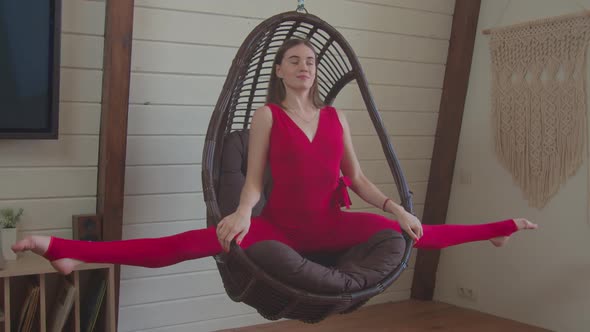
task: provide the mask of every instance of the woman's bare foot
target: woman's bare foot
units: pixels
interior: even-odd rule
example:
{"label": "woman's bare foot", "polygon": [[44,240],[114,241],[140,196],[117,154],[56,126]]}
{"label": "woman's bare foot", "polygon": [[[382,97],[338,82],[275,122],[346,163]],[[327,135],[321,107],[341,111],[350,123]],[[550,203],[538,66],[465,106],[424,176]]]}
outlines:
{"label": "woman's bare foot", "polygon": [[56,260],[50,262],[53,267],[59,272],[65,275],[69,274],[73,271],[75,267],[84,262],[77,260],[68,258],[65,258]]}
{"label": "woman's bare foot", "polygon": [[49,246],[51,238],[46,236],[27,236],[27,237],[17,242],[11,246],[12,251],[16,253],[20,252],[31,251],[36,254],[43,256],[47,250]]}
{"label": "woman's bare foot", "polygon": [[[517,227],[517,231],[524,230],[530,230],[537,229],[538,225],[533,223],[526,219],[522,218],[517,218],[513,220]],[[493,245],[497,247],[501,247],[506,244],[509,239],[509,236],[500,236],[502,237],[498,237],[490,239],[490,241]]]}
{"label": "woman's bare foot", "polygon": [[[49,246],[51,238],[46,236],[28,236],[12,245],[11,249],[16,253],[20,252],[31,251],[36,254],[42,256],[45,254]],[[64,258],[49,262],[59,272],[65,275],[70,274],[76,266],[83,262],[68,258]]]}

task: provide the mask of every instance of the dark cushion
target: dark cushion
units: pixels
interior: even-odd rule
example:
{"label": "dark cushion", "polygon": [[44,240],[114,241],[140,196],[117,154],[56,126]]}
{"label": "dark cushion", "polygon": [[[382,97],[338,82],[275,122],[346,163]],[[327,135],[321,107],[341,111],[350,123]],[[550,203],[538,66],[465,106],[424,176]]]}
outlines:
{"label": "dark cushion", "polygon": [[[249,130],[242,130],[240,131],[235,131],[227,135],[225,139],[222,155],[220,179],[218,190],[218,197],[219,207],[223,218],[224,217],[234,212],[237,208],[240,200],[241,190],[245,183],[245,178],[247,170],[247,163]],[[260,200],[253,209],[252,216],[258,216],[261,212],[266,202],[272,188],[272,180],[269,166],[265,170],[263,181],[264,189]]]}
{"label": "dark cushion", "polygon": [[245,250],[250,258],[266,272],[285,283],[294,287],[317,293],[328,294],[339,294],[345,292],[353,292],[374,286],[390,273],[401,263],[405,247],[405,241],[400,234],[392,230],[384,230],[375,234],[366,242],[351,248],[337,258],[335,266],[325,266],[317,263],[301,255],[288,246],[278,241],[263,241],[254,244]]}

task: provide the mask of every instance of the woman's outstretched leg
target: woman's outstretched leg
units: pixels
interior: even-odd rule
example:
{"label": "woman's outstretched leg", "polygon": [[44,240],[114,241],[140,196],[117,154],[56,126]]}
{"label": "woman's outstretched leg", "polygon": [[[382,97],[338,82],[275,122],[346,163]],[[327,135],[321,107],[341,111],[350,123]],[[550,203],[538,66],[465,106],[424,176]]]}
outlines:
{"label": "woman's outstretched leg", "polygon": [[69,274],[75,266],[81,262],[106,263],[139,266],[154,268],[172,265],[190,259],[195,259],[214,255],[221,252],[221,247],[217,239],[215,228],[204,228],[206,229],[193,230],[165,237],[135,239],[116,241],[100,241],[96,242],[76,240],[71,240],[55,237],[32,236],[19,241],[12,246],[13,251],[18,252],[29,250],[48,259],[57,270],[65,274]]}
{"label": "woman's outstretched leg", "polygon": [[[511,234],[520,230],[527,229],[536,229],[537,225],[525,219],[520,218],[482,224],[464,225],[445,224],[441,225],[423,225],[424,234],[415,244],[415,248],[440,249],[455,245],[471,242],[488,240],[497,246],[503,245]],[[336,248],[346,248],[364,242],[374,234],[383,229],[393,229],[401,233],[401,228],[397,222],[377,214],[361,212],[347,212],[343,211],[335,225],[336,231],[332,233],[331,241]]]}
{"label": "woman's outstretched leg", "polygon": [[[96,242],[74,240],[70,240],[54,237],[31,236],[19,241],[12,246],[13,251],[20,252],[29,250],[50,260],[55,268],[62,273],[69,274],[79,262],[98,263],[106,263],[147,267],[154,268],[172,265],[187,260],[196,259],[215,255],[221,252],[222,248],[218,240],[215,228],[205,228],[181,233],[165,237]],[[240,245],[245,248],[258,241],[273,239],[288,242],[284,235],[271,224],[261,220],[253,219],[249,232]]]}
{"label": "woman's outstretched leg", "polygon": [[489,240],[493,244],[498,247],[503,245],[512,234],[518,231],[526,229],[536,229],[538,226],[525,219],[517,218],[497,222],[469,225],[456,225],[452,224],[436,225],[423,225],[424,231],[423,237],[416,243],[415,247],[419,248],[438,249],[470,242]]}

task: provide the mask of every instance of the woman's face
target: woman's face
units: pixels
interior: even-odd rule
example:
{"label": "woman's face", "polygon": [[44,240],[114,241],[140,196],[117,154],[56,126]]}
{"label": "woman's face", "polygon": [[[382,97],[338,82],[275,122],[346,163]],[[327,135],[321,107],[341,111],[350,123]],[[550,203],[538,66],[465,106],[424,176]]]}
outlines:
{"label": "woman's face", "polygon": [[278,77],[282,79],[286,87],[296,90],[309,90],[313,85],[316,74],[316,60],[314,52],[307,46],[302,43],[287,50],[281,62],[281,64],[276,66],[276,73]]}

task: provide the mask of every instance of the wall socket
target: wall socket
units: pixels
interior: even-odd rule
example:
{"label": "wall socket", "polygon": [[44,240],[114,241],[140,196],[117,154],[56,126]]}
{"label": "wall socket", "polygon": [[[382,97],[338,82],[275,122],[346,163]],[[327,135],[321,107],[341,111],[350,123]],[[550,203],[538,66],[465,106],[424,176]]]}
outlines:
{"label": "wall socket", "polygon": [[470,170],[463,168],[459,168],[458,173],[458,180],[459,184],[466,185],[467,185],[471,184],[472,180],[472,173]]}
{"label": "wall socket", "polygon": [[472,301],[477,301],[477,295],[476,291],[472,288],[468,287],[458,286],[457,289],[457,293],[460,298],[466,299]]}

